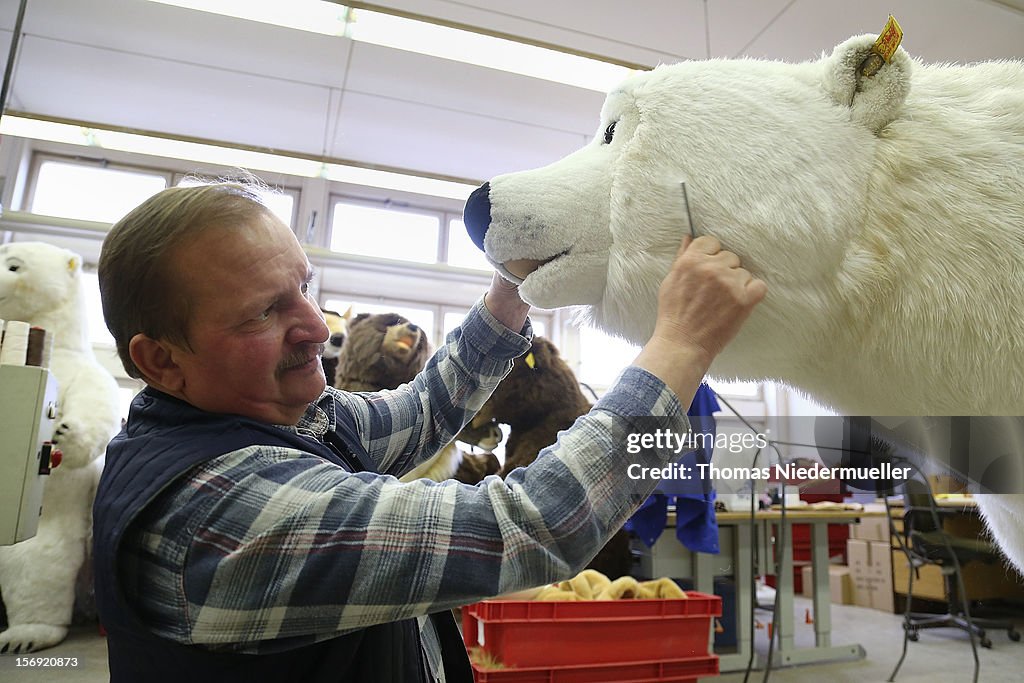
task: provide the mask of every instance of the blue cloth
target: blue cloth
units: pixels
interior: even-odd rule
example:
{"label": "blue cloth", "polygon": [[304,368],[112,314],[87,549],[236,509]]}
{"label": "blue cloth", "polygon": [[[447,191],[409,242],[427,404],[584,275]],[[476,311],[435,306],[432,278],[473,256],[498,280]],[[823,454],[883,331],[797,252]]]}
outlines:
{"label": "blue cloth", "polygon": [[684,454],[679,461],[681,472],[690,473],[690,478],[663,479],[656,489],[626,523],[624,528],[635,533],[648,547],[653,546],[665,528],[669,504],[674,504],[676,511],[676,538],[692,551],[719,554],[718,526],[715,511],[715,493],[710,478],[700,477],[696,464],[711,462],[716,431],[716,422],[713,414],[721,410],[714,393],[707,385],[701,383],[688,410],[693,434],[705,434],[704,447]]}

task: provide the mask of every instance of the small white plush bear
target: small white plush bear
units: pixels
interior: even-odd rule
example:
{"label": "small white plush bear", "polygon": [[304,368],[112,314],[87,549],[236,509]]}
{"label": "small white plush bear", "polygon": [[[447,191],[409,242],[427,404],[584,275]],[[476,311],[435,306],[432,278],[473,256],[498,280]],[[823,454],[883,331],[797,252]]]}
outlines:
{"label": "small white plush bear", "polygon": [[[519,286],[524,299],[543,308],[585,304],[584,317],[605,330],[640,344],[648,340],[655,322],[658,287],[690,225],[680,183],[686,181],[695,234],[712,235],[769,285],[768,296],[710,370],[715,377],[783,381],[846,415],[1024,415],[1024,65],[1021,61],[926,65],[897,50],[887,62],[874,56],[875,35],[853,36],[817,61],[795,64],[748,59],[695,61],[665,66],[632,77],[608,94],[595,140],[568,157],[540,169],[498,176],[474,192],[465,209],[467,229],[492,263]],[[1024,569],[1024,496],[984,495],[979,502],[1000,545],[1018,569]],[[1010,491],[1024,491],[1023,450],[1017,453]]]}
{"label": "small white plush bear", "polygon": [[118,390],[115,380],[95,359],[88,337],[85,300],[81,280],[81,257],[73,252],[44,243],[19,242],[0,245],[0,319],[25,321],[45,329],[54,338],[50,369],[58,388],[58,413],[52,440],[63,453],[63,461],[45,480],[41,515],[35,537],[10,546],[0,546],[0,590],[6,609],[8,629],[0,633],[0,654],[34,652],[58,644],[66,636],[74,605],[76,577],[83,563],[91,535],[91,509],[100,468],[99,458],[119,424]]}

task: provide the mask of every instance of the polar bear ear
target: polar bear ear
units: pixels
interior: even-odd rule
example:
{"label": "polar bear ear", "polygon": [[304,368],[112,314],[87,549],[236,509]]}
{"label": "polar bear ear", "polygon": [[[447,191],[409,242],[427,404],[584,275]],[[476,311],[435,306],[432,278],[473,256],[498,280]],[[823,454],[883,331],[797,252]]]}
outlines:
{"label": "polar bear ear", "polygon": [[823,86],[826,92],[837,104],[850,108],[852,121],[878,133],[897,116],[909,91],[912,61],[902,48],[898,48],[886,63],[873,49],[876,41],[876,36],[863,35],[851,38],[837,46],[829,57],[824,59]]}

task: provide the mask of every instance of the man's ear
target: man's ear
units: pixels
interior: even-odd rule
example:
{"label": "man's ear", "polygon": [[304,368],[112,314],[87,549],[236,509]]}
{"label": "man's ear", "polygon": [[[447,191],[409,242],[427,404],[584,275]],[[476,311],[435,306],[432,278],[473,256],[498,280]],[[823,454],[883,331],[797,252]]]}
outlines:
{"label": "man's ear", "polygon": [[180,367],[175,361],[174,355],[177,350],[167,342],[155,340],[139,332],[129,341],[129,355],[144,377],[147,382],[156,388],[170,394],[174,394],[180,391],[184,385],[184,376]]}

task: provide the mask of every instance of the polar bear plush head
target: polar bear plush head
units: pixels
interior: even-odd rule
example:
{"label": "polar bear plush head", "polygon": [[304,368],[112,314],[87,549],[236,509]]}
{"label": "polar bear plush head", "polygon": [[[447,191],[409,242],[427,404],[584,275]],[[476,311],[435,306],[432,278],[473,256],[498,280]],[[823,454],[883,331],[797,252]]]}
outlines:
{"label": "polar bear plush head", "polygon": [[[467,229],[495,267],[519,285],[524,299],[542,308],[583,304],[585,317],[601,329],[642,344],[654,329],[658,288],[682,239],[691,229],[680,183],[686,181],[693,232],[714,235],[770,286],[768,297],[711,369],[715,377],[780,380],[808,391],[822,402],[854,414],[960,414],[1024,411],[1024,315],[1008,309],[1024,286],[1024,76],[1020,62],[925,66],[898,49],[887,62],[872,66],[874,35],[850,38],[818,61],[796,64],[745,59],[686,62],[635,75],[607,95],[596,136],[586,147],[544,168],[498,176],[474,192],[465,209]],[[989,395],[965,397],[963,387],[989,382]]]}
{"label": "polar bear plush head", "polygon": [[[831,57],[814,64],[791,65],[750,60],[693,62],[664,66],[631,78],[607,96],[597,136],[585,148],[543,169],[495,177],[489,184],[489,217],[483,222],[472,200],[467,208],[469,230],[492,262],[509,278],[522,282],[521,292],[542,308],[586,303],[600,308],[637,297],[606,296],[607,287],[625,286],[632,275],[659,281],[689,226],[680,183],[688,180],[697,225],[732,243],[748,243],[750,256],[765,252],[763,241],[779,241],[815,252],[823,248],[833,267],[858,222],[863,189],[855,186],[873,164],[875,136],[897,114],[909,89],[910,60],[902,50],[872,78],[857,78],[858,61],[869,56],[873,38],[865,36],[841,45]],[[791,263],[759,263],[760,268],[790,269],[808,260],[795,253]],[[598,310],[599,318],[618,317],[612,310]],[[843,164],[829,163],[839,155]]]}
{"label": "polar bear plush head", "polygon": [[52,331],[60,330],[54,342],[57,347],[72,348],[88,348],[83,318],[86,310],[81,281],[81,257],[71,251],[42,242],[16,242],[0,245],[0,318],[8,320],[21,320]]}

